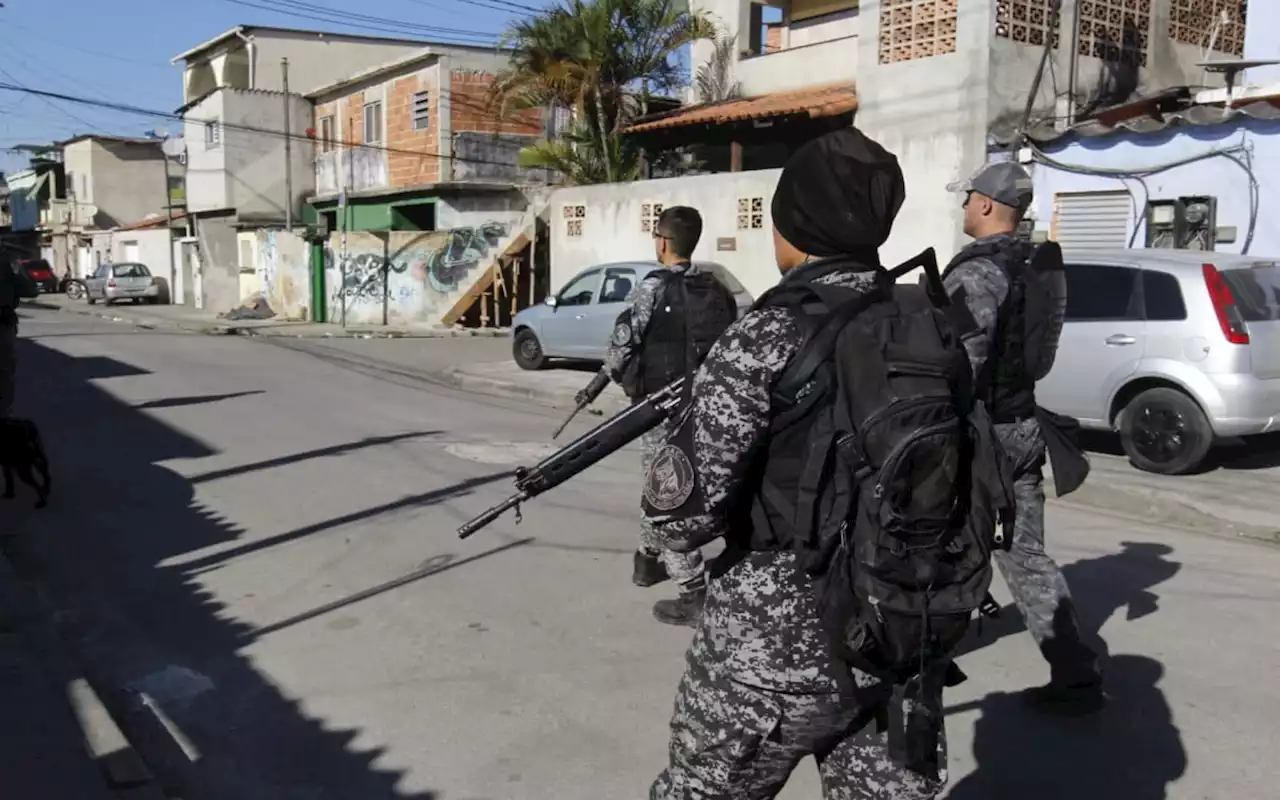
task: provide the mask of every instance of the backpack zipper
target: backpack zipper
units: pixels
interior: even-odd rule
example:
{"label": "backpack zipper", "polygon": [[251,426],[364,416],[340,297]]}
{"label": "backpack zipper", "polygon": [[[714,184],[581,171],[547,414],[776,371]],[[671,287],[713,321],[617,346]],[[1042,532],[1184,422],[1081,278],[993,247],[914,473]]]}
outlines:
{"label": "backpack zipper", "polygon": [[873,497],[878,500],[883,498],[884,486],[879,477],[883,475],[903,457],[906,449],[920,439],[944,432],[948,429],[960,430],[960,419],[935,423],[916,430],[900,441],[883,461],[878,472],[876,484],[873,491]]}

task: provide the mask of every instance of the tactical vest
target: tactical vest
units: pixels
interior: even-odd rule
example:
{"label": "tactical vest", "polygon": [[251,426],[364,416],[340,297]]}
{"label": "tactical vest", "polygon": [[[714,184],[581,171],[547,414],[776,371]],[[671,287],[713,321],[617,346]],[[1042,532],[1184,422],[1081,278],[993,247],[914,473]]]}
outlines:
{"label": "tactical vest", "polygon": [[639,397],[647,396],[697,367],[723,332],[736,319],[736,303],[732,295],[712,273],[703,271],[692,274],[664,270],[662,289],[645,333],[641,357]]}
{"label": "tactical vest", "polygon": [[1025,299],[1025,272],[1036,248],[1024,239],[1009,237],[970,245],[957,254],[942,273],[944,278],[960,264],[978,258],[986,258],[1002,270],[1008,282],[1008,290],[999,311],[991,348],[981,374],[976,376],[977,395],[985,401],[992,417],[997,423],[1014,422],[1034,415],[1036,406],[1034,377],[1028,371],[1025,359],[1026,304]]}

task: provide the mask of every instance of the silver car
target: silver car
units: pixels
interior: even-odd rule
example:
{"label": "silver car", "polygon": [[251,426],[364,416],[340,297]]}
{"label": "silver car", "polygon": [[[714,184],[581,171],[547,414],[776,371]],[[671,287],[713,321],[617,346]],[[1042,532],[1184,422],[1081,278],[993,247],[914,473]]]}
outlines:
{"label": "silver car", "polygon": [[1068,289],[1066,319],[1054,367],[1037,386],[1037,399],[1044,407],[1079,419],[1084,428],[1119,431],[1126,456],[1140,469],[1165,474],[1188,473],[1201,465],[1216,439],[1244,437],[1280,429],[1280,265],[1272,259],[1200,251],[1146,250],[1064,251]]}
{"label": "silver car", "polygon": [[[627,306],[627,298],[632,289],[649,274],[663,268],[654,261],[609,263],[588,268],[577,274],[556,294],[547,296],[542,304],[524,309],[512,320],[514,359],[519,366],[528,370],[542,369],[550,358],[561,358],[602,361],[616,318]],[[696,262],[699,268],[711,271],[735,295],[740,315],[753,303],[750,295],[724,266],[708,262]]]}
{"label": "silver car", "polygon": [[140,263],[101,264],[94,273],[84,281],[84,295],[89,305],[94,305],[100,298],[107,305],[119,300],[130,299],[135,302],[158,303],[160,299],[160,284],[152,275],[147,267]]}

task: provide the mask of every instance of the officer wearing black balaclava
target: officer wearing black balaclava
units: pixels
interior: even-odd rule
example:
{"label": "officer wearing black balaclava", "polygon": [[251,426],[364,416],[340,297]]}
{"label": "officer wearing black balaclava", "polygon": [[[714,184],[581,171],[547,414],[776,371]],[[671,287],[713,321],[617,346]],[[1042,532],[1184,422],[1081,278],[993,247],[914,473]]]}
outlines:
{"label": "officer wearing black balaclava", "polygon": [[[688,654],[671,721],[670,762],[651,788],[650,800],[702,797],[769,798],[779,793],[792,769],[808,754],[816,757],[826,798],[881,796],[907,800],[935,797],[942,782],[907,770],[889,758],[887,736],[873,722],[885,710],[869,695],[842,693],[850,668],[835,663],[819,619],[810,579],[789,550],[753,550],[747,543],[754,531],[750,516],[742,514],[743,487],[769,465],[765,443],[772,420],[771,391],[804,342],[794,308],[765,305],[756,306],[722,335],[695,376],[691,408],[646,479],[646,510],[669,546],[686,552],[723,537],[726,551],[712,566],[704,611]],[[877,250],[887,238],[906,191],[896,157],[855,129],[843,129],[807,143],[786,163],[773,198],[774,252],[784,285],[791,281],[828,283],[859,297],[883,277]],[[876,678],[852,669],[855,686],[875,689]]]}

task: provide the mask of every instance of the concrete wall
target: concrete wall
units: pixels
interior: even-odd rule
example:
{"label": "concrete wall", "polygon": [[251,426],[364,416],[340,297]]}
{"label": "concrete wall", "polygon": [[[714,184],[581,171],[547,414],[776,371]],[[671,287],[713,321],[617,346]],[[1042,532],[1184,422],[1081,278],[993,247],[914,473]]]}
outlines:
{"label": "concrete wall", "polygon": [[[1280,4],[1273,0],[1248,0],[1248,22],[1245,46],[1245,57],[1249,59],[1266,60],[1280,60],[1280,36],[1275,35],[1280,26]],[[1249,83],[1258,84],[1276,82],[1280,82],[1280,64],[1253,68],[1247,71],[1247,79]]]}
{"label": "concrete wall", "polygon": [[[187,115],[185,128],[188,151],[188,204],[192,212],[234,208],[241,219],[280,222],[285,219],[286,200],[285,137],[263,131],[284,131],[284,95],[274,92],[222,89],[192,109]],[[295,220],[300,219],[302,202],[315,192],[314,146],[304,134],[312,124],[312,107],[304,98],[295,95],[290,98],[290,127],[295,136],[288,142],[291,148],[293,211]],[[219,120],[221,143],[212,147],[206,146],[205,123]]]}
{"label": "concrete wall", "polygon": [[277,316],[287,319],[309,319],[312,304],[310,280],[311,270],[311,244],[295,234],[273,229],[256,231],[251,234],[255,239],[255,269],[257,280],[257,290],[263,293]]}
{"label": "concrete wall", "polygon": [[[1222,86],[1221,77],[1205,73],[1194,64],[1203,60],[1202,48],[1171,39],[1172,4],[1166,1],[1149,3],[1148,28],[1136,32],[1145,46],[1146,64],[1083,55],[1078,58],[1075,96],[1079,109],[1103,108],[1155,93],[1173,86],[1195,85]],[[962,15],[987,5],[992,20],[989,118],[994,132],[1003,140],[1014,133],[1024,111],[1032,77],[1038,68],[1043,51],[1042,45],[1019,41],[997,34],[994,4],[987,0],[961,4]],[[1049,118],[1066,114],[1065,96],[1068,90],[1071,59],[1072,20],[1081,0],[1063,0],[1059,26],[1060,44],[1052,53],[1054,72],[1046,70],[1033,109],[1035,118]],[[1096,41],[1082,25],[1081,43],[1091,48]],[[1047,8],[1047,0],[1027,0],[1032,8]],[[1129,51],[1138,57],[1144,51],[1134,48]],[[1226,57],[1220,53],[1212,58]]]}
{"label": "concrete wall", "polygon": [[230,216],[196,218],[196,234],[199,256],[200,276],[197,284],[200,288],[196,301],[202,309],[215,312],[225,312],[237,307],[241,299],[239,284],[239,264],[237,244],[237,232]]}
{"label": "concrete wall", "polygon": [[[764,170],[557,189],[548,195],[551,273],[550,290],[557,291],[580,270],[603,262],[654,259],[653,235],[643,228],[645,204],[659,203],[664,206],[687,205],[698,209],[703,218],[704,231],[693,258],[723,264],[755,298],[777,282],[779,276],[773,254],[772,225],[769,208],[780,170]],[[581,235],[570,235],[570,220],[581,219]],[[745,204],[745,228],[739,228],[739,203]],[[582,218],[565,216],[583,210]]]}
{"label": "concrete wall", "polygon": [[[85,139],[66,146],[63,155],[69,180],[68,185],[75,194],[77,202],[96,206],[95,227],[105,229],[136,222],[165,208],[168,195],[164,158],[159,142],[154,144]],[[173,161],[169,170],[170,177],[181,179],[185,168]]]}
{"label": "concrete wall", "polygon": [[[1244,142],[1252,151],[1252,163],[1259,183],[1256,228],[1249,252],[1256,255],[1280,257],[1280,230],[1273,223],[1280,211],[1280,123],[1250,120],[1215,126],[1180,128],[1149,135],[1122,134],[1103,138],[1082,139],[1050,149],[1052,159],[1066,164],[1104,169],[1113,168],[1140,169],[1190,158]],[[1065,192],[1124,190],[1132,193],[1138,210],[1144,209],[1147,201],[1205,195],[1217,198],[1217,226],[1235,226],[1238,232],[1235,243],[1217,245],[1218,251],[1242,253],[1250,224],[1251,192],[1247,174],[1240,166],[1225,158],[1213,157],[1165,171],[1146,179],[1149,197],[1137,182],[1067,172],[1044,165],[1035,166],[1037,230],[1050,230],[1055,194]],[[1136,247],[1144,246],[1146,239],[1145,213],[1129,221]]]}
{"label": "concrete wall", "polygon": [[[854,81],[857,73],[857,54],[856,37],[868,27],[874,36],[875,20],[864,22],[865,11],[851,11],[798,22],[780,37],[783,50],[736,60],[734,74],[744,96],[752,96],[822,84]],[[750,3],[746,0],[691,0],[690,7],[708,12],[721,28],[722,35],[734,36],[737,42],[736,53],[747,51],[751,40],[750,21]],[[696,42],[691,47],[690,61],[693,74],[712,57],[714,46],[712,42]]]}
{"label": "concrete wall", "polygon": [[[254,88],[279,91],[283,89],[281,58],[289,58],[290,91],[306,94],[362,71],[409,55],[422,49],[422,42],[371,41],[345,40],[339,36],[256,29],[250,31],[254,46],[256,64],[250,64],[248,46],[243,40],[233,37],[188,64],[184,77],[187,103],[215,85],[244,89]],[[248,78],[253,73],[253,84]]]}
{"label": "concrete wall", "polygon": [[[134,242],[137,246],[137,260],[146,265],[153,275],[165,279],[172,287],[174,278],[171,272],[168,252],[169,242],[168,232],[162,228],[127,231],[110,231],[93,234],[91,246],[94,252],[95,263],[105,263],[125,260],[127,245]],[[174,231],[174,242],[179,238],[179,231]]]}

